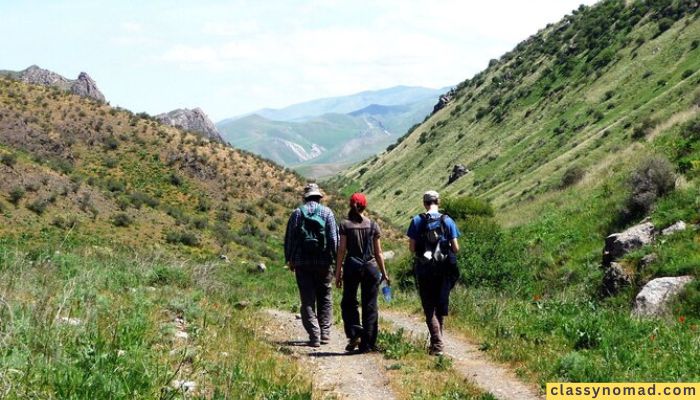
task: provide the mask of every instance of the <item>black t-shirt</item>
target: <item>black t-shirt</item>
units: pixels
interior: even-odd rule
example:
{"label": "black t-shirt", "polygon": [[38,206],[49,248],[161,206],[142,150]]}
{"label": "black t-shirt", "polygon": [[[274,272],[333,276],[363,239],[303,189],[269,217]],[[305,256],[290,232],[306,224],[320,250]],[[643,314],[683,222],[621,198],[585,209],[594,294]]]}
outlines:
{"label": "black t-shirt", "polygon": [[[346,236],[347,257],[353,257],[362,258],[366,240],[371,240],[367,256],[367,260],[374,258],[374,250],[373,245],[374,239],[381,237],[381,230],[375,222],[364,216],[362,218],[362,222],[353,221],[345,218],[341,223],[339,229],[341,236]],[[373,236],[369,239],[370,231],[373,231]]]}

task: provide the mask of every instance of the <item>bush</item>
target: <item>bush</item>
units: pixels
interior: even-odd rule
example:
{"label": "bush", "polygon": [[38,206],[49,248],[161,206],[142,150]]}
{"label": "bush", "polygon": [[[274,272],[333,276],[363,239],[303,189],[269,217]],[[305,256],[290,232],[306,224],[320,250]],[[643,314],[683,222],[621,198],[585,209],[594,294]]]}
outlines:
{"label": "bush", "polygon": [[191,283],[191,277],[187,272],[181,268],[162,266],[156,266],[151,272],[147,282],[149,286],[153,286],[174,285],[183,288],[188,287]]}
{"label": "bush", "polygon": [[183,179],[182,177],[175,173],[171,173],[169,177],[169,180],[172,185],[177,186],[181,186],[183,183]]}
{"label": "bush", "polygon": [[140,192],[132,192],[129,196],[130,202],[135,208],[139,209],[145,204],[152,208],[156,208],[160,203],[158,199],[152,197],[147,194]]}
{"label": "bush", "polygon": [[686,79],[691,76],[694,72],[693,70],[689,69],[685,70],[684,71],[682,74],[682,79]]}
{"label": "bush", "polygon": [[27,209],[37,214],[38,215],[42,215],[45,211],[49,203],[48,200],[44,199],[37,199],[27,205]]}
{"label": "bush", "polygon": [[70,229],[75,227],[80,223],[77,217],[72,215],[68,216],[59,215],[55,216],[51,223],[54,226],[61,229]]}
{"label": "bush", "polygon": [[0,158],[0,162],[9,167],[11,167],[15,165],[17,161],[17,156],[13,153],[6,153],[1,155]]}
{"label": "bush", "polygon": [[26,193],[24,189],[20,187],[15,187],[10,191],[9,196],[9,200],[13,205],[17,206],[20,200],[24,197]]}
{"label": "bush", "polygon": [[465,197],[451,198],[446,198],[441,201],[441,209],[452,217],[457,220],[462,220],[474,216],[492,217],[494,215],[494,211],[491,205],[486,201],[474,197],[464,196]]}
{"label": "bush", "polygon": [[586,173],[584,169],[579,166],[570,166],[564,173],[561,180],[560,187],[565,188],[574,185],[583,179]]}
{"label": "bush", "polygon": [[165,238],[166,242],[173,244],[182,244],[188,246],[194,247],[199,246],[200,242],[199,238],[195,234],[191,232],[183,231],[168,231]]}
{"label": "bush", "polygon": [[647,214],[655,203],[657,199],[671,192],[675,187],[676,176],[673,165],[663,156],[654,156],[642,161],[632,173],[629,180],[629,184],[631,191],[629,196],[622,210],[620,223],[626,224]]}
{"label": "bush", "polygon": [[118,148],[119,144],[118,139],[113,136],[108,136],[105,140],[104,142],[104,146],[106,150],[115,150]]}
{"label": "bush", "polygon": [[654,122],[649,119],[645,119],[634,128],[632,134],[632,138],[636,140],[642,139],[648,135],[654,127]]}
{"label": "bush", "polygon": [[131,225],[132,224],[132,220],[127,213],[119,213],[115,214],[112,220],[112,224],[117,227],[127,227]]}

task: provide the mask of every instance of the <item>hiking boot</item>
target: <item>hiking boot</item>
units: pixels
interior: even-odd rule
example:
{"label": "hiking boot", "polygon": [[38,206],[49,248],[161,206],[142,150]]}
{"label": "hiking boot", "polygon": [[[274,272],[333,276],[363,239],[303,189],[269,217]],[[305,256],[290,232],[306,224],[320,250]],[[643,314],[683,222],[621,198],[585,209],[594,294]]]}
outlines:
{"label": "hiking boot", "polygon": [[429,354],[433,356],[442,356],[444,355],[444,351],[440,348],[436,346],[430,346],[429,350]]}
{"label": "hiking boot", "polygon": [[320,341],[321,346],[322,345],[326,345],[330,343],[330,338],[326,337],[322,337]]}
{"label": "hiking boot", "polygon": [[321,346],[321,343],[319,341],[315,340],[309,340],[307,343],[308,346],[310,347],[317,348]]}
{"label": "hiking boot", "polygon": [[366,346],[360,346],[359,350],[358,352],[362,354],[367,353],[375,352],[379,352],[380,351],[378,347],[374,346],[364,347]]}
{"label": "hiking boot", "polygon": [[360,344],[360,337],[356,337],[350,339],[345,349],[347,352],[351,352],[355,350]]}

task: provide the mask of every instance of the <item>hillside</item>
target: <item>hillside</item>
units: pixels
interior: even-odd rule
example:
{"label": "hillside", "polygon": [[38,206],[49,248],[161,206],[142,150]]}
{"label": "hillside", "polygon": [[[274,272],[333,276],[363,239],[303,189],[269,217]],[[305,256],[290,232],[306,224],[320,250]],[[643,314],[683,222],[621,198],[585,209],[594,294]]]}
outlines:
{"label": "hillside", "polygon": [[[284,109],[277,113],[262,113],[223,121],[217,124],[225,139],[235,146],[249,151],[310,176],[327,176],[378,152],[394,141],[412,125],[423,120],[432,109],[439,95],[435,89],[401,87],[377,92],[365,92],[351,96],[321,100]],[[298,116],[303,112],[310,112],[311,109],[324,114]],[[291,118],[288,120],[274,120],[278,118]]]}
{"label": "hillside", "polygon": [[273,257],[267,247],[277,247],[287,209],[296,204],[299,182],[296,177],[257,157],[159,123],[146,115],[138,115],[49,88],[3,79],[0,94],[0,172],[3,177],[0,187],[1,233],[4,240],[48,237],[79,242],[85,240],[98,244],[115,243],[146,248],[172,247],[199,254],[233,251],[257,259],[261,252]]}
{"label": "hillside", "polygon": [[[697,1],[605,1],[579,9],[519,44],[483,71],[459,84],[452,101],[379,155],[356,165],[331,181],[345,193],[364,190],[373,208],[405,229],[411,215],[421,211],[421,192],[435,188],[444,197],[442,208],[456,219],[460,229],[459,282],[451,299],[450,324],[478,341],[482,351],[516,368],[520,374],[544,386],[545,382],[697,381],[700,376],[700,345],[697,340],[700,310],[700,14]],[[663,295],[666,302],[654,315],[641,312],[656,284],[673,281],[686,283]],[[406,256],[394,272],[399,288],[413,292],[412,260]],[[470,172],[447,183],[456,164]],[[633,240],[622,252],[611,251],[621,238]],[[400,299],[400,307],[415,311],[415,298]],[[644,241],[634,232],[647,232]]]}
{"label": "hillside", "polygon": [[[567,169],[575,166],[586,173],[585,183],[603,180],[614,166],[651,147],[661,132],[694,117],[698,111],[697,98],[700,25],[692,2],[680,2],[686,6],[663,12],[654,7],[607,1],[596,7],[583,8],[526,40],[498,60],[492,60],[488,69],[461,83],[452,102],[379,155],[353,167],[345,173],[346,183],[365,189],[384,212],[401,222],[420,206],[410,194],[435,188],[449,195],[473,195],[492,202],[509,223],[521,222],[509,217],[525,204],[555,194]],[[463,164],[473,172],[448,185],[448,177],[455,164]]]}

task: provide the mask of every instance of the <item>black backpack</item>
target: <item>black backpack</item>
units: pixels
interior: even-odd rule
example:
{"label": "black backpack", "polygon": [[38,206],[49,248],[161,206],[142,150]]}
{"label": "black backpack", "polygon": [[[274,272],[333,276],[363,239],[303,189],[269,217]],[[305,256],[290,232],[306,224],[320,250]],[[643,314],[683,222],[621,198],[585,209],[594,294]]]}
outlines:
{"label": "black backpack", "polygon": [[326,234],[326,221],[320,214],[321,205],[318,205],[313,212],[308,213],[305,206],[298,207],[301,213],[301,222],[298,228],[298,232],[300,239],[300,244],[302,251],[307,254],[314,255],[318,255],[323,254],[326,250],[327,245]]}
{"label": "black backpack", "polygon": [[[430,222],[435,221],[429,213],[424,213],[419,215],[421,219],[420,234],[420,240],[421,248],[418,249],[421,255],[426,251],[432,251],[430,252],[446,255],[449,250],[443,243],[439,243],[445,241],[445,235],[448,230],[445,221],[449,214],[442,214],[439,219],[440,223],[436,226],[430,229]],[[440,252],[435,252],[441,244]]]}

